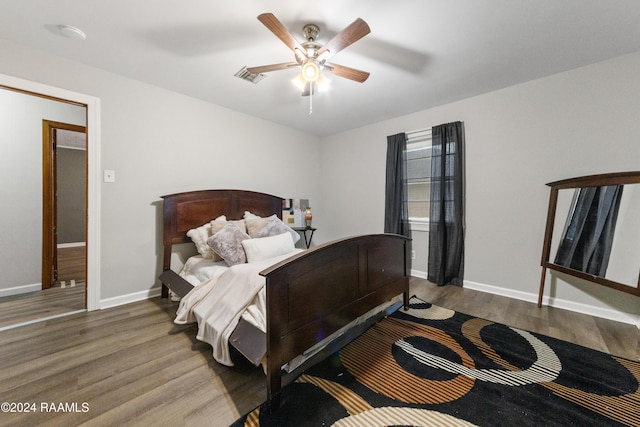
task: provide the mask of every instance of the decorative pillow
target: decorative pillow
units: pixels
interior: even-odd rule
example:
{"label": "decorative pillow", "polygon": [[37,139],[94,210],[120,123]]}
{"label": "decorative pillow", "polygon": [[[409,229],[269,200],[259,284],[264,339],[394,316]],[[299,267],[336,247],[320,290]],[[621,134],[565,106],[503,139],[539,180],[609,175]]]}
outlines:
{"label": "decorative pillow", "polygon": [[237,264],[246,263],[246,258],[245,253],[241,242],[246,239],[250,239],[250,237],[233,222],[228,222],[223,228],[207,240],[207,244],[231,266]]}
{"label": "decorative pillow", "polygon": [[209,238],[211,236],[222,229],[226,224],[230,222],[235,224],[236,225],[244,232],[246,232],[245,220],[237,220],[227,221],[226,218],[222,220],[217,219],[213,221],[208,224],[212,227],[211,229],[212,233],[211,231]]}
{"label": "decorative pillow", "polygon": [[246,255],[247,263],[255,262],[285,254],[292,252],[295,248],[294,243],[289,233],[285,232],[281,234],[268,237],[247,239],[241,242]]}
{"label": "decorative pillow", "polygon": [[[258,217],[253,218],[247,218],[245,221],[247,232],[252,238],[257,237],[256,234],[266,227],[271,218],[272,217],[263,217],[265,218]],[[269,237],[267,236],[260,236],[263,237]]]}
{"label": "decorative pillow", "polygon": [[256,219],[261,217],[259,216],[254,214],[249,211],[245,211],[244,214],[243,218],[246,220],[247,219]]}
{"label": "decorative pillow", "polygon": [[230,222],[234,223],[236,225],[240,228],[240,230],[246,233],[246,226],[244,218],[239,220],[231,220]]}
{"label": "decorative pillow", "polygon": [[245,220],[248,234],[253,238],[259,238],[272,236],[281,234],[285,232],[289,233],[291,235],[294,245],[300,239],[300,235],[294,230],[289,227],[275,215],[265,218],[249,219]]}
{"label": "decorative pillow", "polygon": [[[210,228],[209,235],[207,239],[214,235],[218,232],[228,223],[225,216],[222,216],[217,218],[209,223]],[[221,261],[224,259],[214,251],[211,248],[205,240],[205,244],[209,250],[211,254],[210,258],[214,261]]]}
{"label": "decorative pillow", "polygon": [[213,258],[214,253],[211,249],[207,244],[207,239],[213,235],[215,231],[212,231],[211,225],[215,222],[226,222],[226,217],[223,215],[217,218],[209,223],[203,225],[189,230],[186,235],[193,241],[199,254],[204,258]]}

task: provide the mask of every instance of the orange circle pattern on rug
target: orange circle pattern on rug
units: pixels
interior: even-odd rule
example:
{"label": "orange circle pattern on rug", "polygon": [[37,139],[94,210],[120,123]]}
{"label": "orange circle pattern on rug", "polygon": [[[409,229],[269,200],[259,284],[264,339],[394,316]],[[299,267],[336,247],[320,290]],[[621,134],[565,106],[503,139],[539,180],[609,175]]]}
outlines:
{"label": "orange circle pattern on rug", "polygon": [[475,383],[474,379],[461,375],[449,380],[432,380],[421,378],[406,371],[396,362],[391,352],[394,344],[398,340],[412,336],[417,336],[437,342],[448,347],[460,357],[463,366],[472,369],[476,366],[473,360],[452,337],[440,330],[428,326],[393,318],[388,318],[375,325],[350,345],[341,351],[340,355],[343,365],[358,381],[378,393],[406,403],[427,404],[450,402],[466,395]]}

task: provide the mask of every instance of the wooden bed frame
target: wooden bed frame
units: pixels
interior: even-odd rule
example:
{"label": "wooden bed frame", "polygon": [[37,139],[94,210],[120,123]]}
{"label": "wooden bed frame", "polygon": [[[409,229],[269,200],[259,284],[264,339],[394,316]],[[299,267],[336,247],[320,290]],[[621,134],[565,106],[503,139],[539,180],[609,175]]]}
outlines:
{"label": "wooden bed frame", "polygon": [[[299,369],[284,377],[281,367],[325,337],[341,328],[360,316],[402,294],[404,307],[408,309],[409,293],[409,241],[406,237],[392,234],[379,234],[347,238],[320,245],[293,256],[259,273],[266,278],[267,335],[242,319],[231,336],[229,343],[258,367],[266,353],[267,399],[270,409],[278,408],[281,387],[295,378],[304,369]],[[268,194],[239,190],[203,190],[164,196],[163,269],[160,279],[163,285],[162,296],[167,297],[169,289],[183,297],[193,287],[170,269],[172,245],[191,242],[186,235],[188,230],[204,224],[221,215],[226,215],[228,219],[241,219],[246,210],[263,217],[275,214],[282,219],[282,199]],[[306,362],[302,368],[309,368]]]}

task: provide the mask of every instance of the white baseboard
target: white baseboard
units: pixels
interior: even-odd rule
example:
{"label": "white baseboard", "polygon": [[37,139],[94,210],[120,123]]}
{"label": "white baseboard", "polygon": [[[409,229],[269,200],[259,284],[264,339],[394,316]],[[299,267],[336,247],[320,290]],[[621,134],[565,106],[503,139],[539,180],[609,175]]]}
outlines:
{"label": "white baseboard", "polygon": [[86,246],[86,242],[73,242],[71,243],[63,243],[57,244],[57,248],[60,249],[78,247],[84,247]]}
{"label": "white baseboard", "polygon": [[409,274],[413,277],[415,277],[427,280],[427,272],[420,271],[412,269]]}
{"label": "white baseboard", "polygon": [[[547,296],[543,296],[543,305],[564,309],[593,316],[635,325],[640,329],[640,315],[635,315],[611,309],[555,298],[551,298]],[[529,302],[537,303],[538,299],[538,294],[498,287],[465,280],[464,287],[466,288]]]}
{"label": "white baseboard", "polygon": [[[556,298],[551,298],[547,296],[543,296],[543,304],[549,306],[603,318],[629,324],[636,325],[640,330],[640,315],[636,315],[615,310]],[[537,304],[538,297],[537,293],[526,292],[484,284],[472,281],[464,280],[464,287],[470,289],[520,300],[535,303]],[[427,280],[427,272],[415,270],[410,271],[411,276]]]}
{"label": "white baseboard", "polygon": [[[544,296],[542,304],[554,307],[621,322],[636,325],[640,330],[640,315],[635,315],[614,310],[555,298],[551,298]],[[465,280],[464,287],[470,289],[534,303],[537,303],[537,294],[493,286]],[[116,297],[100,300],[100,308],[104,309],[159,296],[161,295],[161,287],[156,287],[147,291],[143,291]],[[410,274],[414,277],[421,278],[426,280],[427,276],[426,272],[415,270],[411,270]]]}
{"label": "white baseboard", "polygon": [[159,296],[161,295],[161,287],[156,287],[150,289],[146,291],[142,291],[124,295],[100,300],[100,309],[104,309],[118,306],[147,299]]}
{"label": "white baseboard", "polygon": [[36,283],[34,284],[22,285],[20,286],[2,289],[0,289],[0,297],[4,297],[14,295],[42,290],[42,283]]}

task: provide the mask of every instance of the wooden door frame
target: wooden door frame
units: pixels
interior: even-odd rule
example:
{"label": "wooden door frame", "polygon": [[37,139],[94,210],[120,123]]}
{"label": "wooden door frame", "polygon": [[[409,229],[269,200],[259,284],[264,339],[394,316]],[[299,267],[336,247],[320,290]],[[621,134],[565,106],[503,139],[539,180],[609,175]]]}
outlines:
{"label": "wooden door frame", "polygon": [[[42,230],[42,289],[49,289],[56,282],[57,260],[57,163],[55,133],[58,129],[84,133],[86,142],[86,127],[77,125],[47,120],[42,120],[43,145],[42,160],[43,195]],[[85,201],[87,190],[87,176],[85,172]],[[87,208],[85,204],[85,224],[87,224]],[[85,155],[85,170],[87,170],[87,160]],[[86,245],[85,247],[85,261],[86,259]],[[85,229],[85,237],[88,230]]]}

